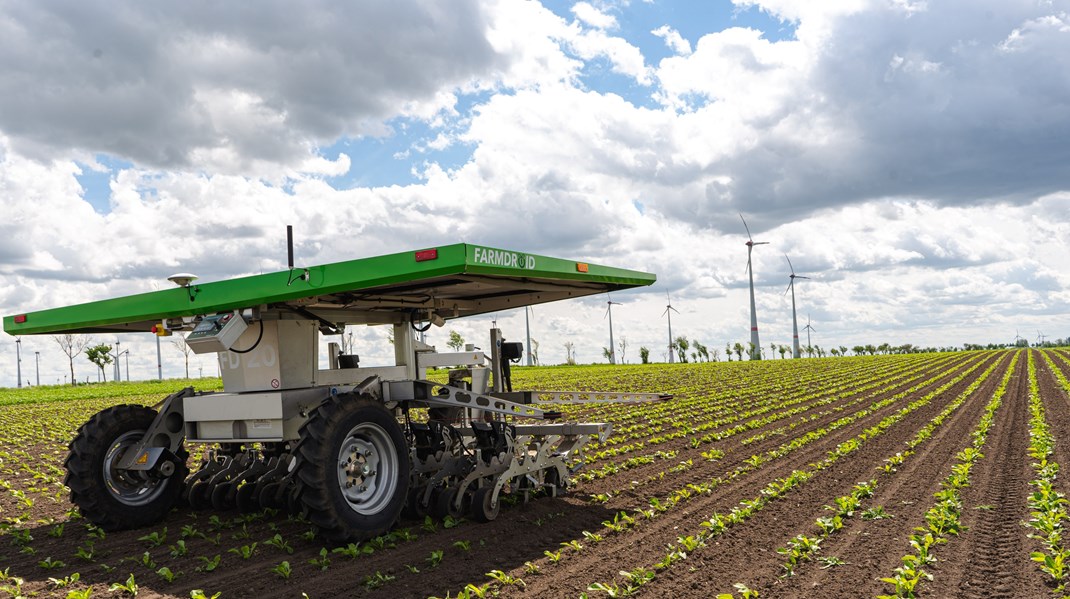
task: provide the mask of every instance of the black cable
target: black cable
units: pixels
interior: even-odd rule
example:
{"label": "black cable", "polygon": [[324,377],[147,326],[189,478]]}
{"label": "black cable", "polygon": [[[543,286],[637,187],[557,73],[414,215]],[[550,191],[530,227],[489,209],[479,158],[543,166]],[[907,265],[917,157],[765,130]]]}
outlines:
{"label": "black cable", "polygon": [[415,322],[410,322],[412,329],[418,332],[425,332],[429,330],[432,324],[429,320],[422,328],[417,326]]}
{"label": "black cable", "polygon": [[256,349],[261,341],[264,331],[263,319],[259,321],[260,327],[258,336],[254,344],[250,348],[243,350],[230,349],[230,351],[239,354],[243,354],[248,353]]}

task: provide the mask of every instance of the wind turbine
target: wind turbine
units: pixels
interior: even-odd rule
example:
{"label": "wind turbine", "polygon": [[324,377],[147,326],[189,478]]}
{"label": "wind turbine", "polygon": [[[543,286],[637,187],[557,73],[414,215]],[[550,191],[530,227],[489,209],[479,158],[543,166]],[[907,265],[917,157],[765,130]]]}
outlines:
{"label": "wind turbine", "polygon": [[1015,346],[1017,347],[1018,346],[1020,341],[1025,339],[1020,336],[1019,332],[1020,331],[1016,329],[1015,342]]}
{"label": "wind turbine", "polygon": [[747,270],[749,275],[750,287],[750,306],[751,328],[751,349],[750,360],[761,360],[761,353],[755,305],[753,277],[752,262],[751,257],[753,246],[758,245],[768,244],[768,242],[754,242],[744,218],[742,214],[740,216],[748,235],[748,242],[746,242],[748,249],[748,255]]}
{"label": "wind turbine", "polygon": [[1041,333],[1041,331],[1037,330],[1038,335],[1037,340],[1037,347],[1043,346],[1042,345],[1046,336]]}
{"label": "wind turbine", "polygon": [[609,321],[610,341],[610,363],[615,365],[615,348],[613,334],[612,316],[611,309],[612,305],[622,305],[621,303],[610,300],[607,300],[607,311],[604,320],[607,316]]}
{"label": "wind turbine", "polygon": [[667,316],[668,322],[668,328],[669,342],[668,347],[669,363],[674,363],[673,350],[674,343],[671,328],[671,312],[677,312],[679,315],[679,311],[672,307],[668,292],[666,292],[667,302],[666,310],[664,311],[663,316]]}
{"label": "wind turbine", "polygon": [[816,332],[816,329],[813,328],[810,323],[810,318],[808,313],[807,318],[807,323],[804,328],[807,332],[807,347],[812,347],[810,337],[810,331]]}
{"label": "wind turbine", "polygon": [[789,285],[785,291],[785,295],[790,289],[792,300],[793,336],[793,359],[800,358],[800,354],[799,339],[796,312],[796,307],[794,291],[794,281],[796,278],[803,279],[809,279],[809,277],[800,276],[795,274],[790,259],[785,253],[785,257],[791,270]]}

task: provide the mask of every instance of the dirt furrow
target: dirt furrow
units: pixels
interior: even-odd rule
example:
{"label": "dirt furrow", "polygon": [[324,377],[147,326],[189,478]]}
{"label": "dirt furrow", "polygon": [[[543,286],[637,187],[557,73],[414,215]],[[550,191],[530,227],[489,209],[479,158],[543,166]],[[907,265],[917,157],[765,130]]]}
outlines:
{"label": "dirt furrow", "polygon": [[1027,454],[1029,407],[1026,361],[1023,353],[1004,398],[983,451],[985,458],[979,461],[972,474],[972,486],[962,490],[963,509],[962,522],[966,529],[959,539],[951,539],[949,546],[937,548],[938,560],[931,568],[935,580],[924,584],[925,596],[956,596],[966,598],[1007,598],[1045,595],[1046,589],[1030,574],[1033,568],[1025,548],[1026,532],[1020,523],[1029,516],[1026,501],[1032,472]]}

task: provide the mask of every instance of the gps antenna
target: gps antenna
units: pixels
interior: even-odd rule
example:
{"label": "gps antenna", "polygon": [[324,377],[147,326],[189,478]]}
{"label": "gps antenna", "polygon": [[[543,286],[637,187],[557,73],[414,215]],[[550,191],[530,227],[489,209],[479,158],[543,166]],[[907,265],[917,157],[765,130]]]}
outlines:
{"label": "gps antenna", "polygon": [[286,229],[287,237],[287,244],[288,266],[291,271],[294,267],[293,234],[293,229],[292,225],[287,225]]}

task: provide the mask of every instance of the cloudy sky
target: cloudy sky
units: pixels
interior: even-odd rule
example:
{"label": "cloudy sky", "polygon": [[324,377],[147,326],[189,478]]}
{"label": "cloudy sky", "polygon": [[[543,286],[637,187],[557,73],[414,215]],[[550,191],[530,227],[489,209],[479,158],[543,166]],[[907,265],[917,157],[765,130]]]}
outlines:
{"label": "cloudy sky", "polygon": [[[636,361],[640,345],[664,360],[666,293],[676,309],[672,331],[716,348],[749,338],[744,212],[756,241],[754,271],[762,345],[791,342],[791,310],[785,252],[805,280],[796,287],[801,319],[811,318],[816,345],[985,343],[1070,334],[1070,3],[1066,0],[587,0],[397,0],[389,2],[0,2],[0,311],[5,315],[160,288],[174,271],[190,271],[209,281],[284,267],[286,223],[295,225],[298,263],[315,264],[462,241],[651,271],[660,278],[653,288],[613,296],[615,337],[628,339],[625,360]],[[563,362],[565,341],[575,342],[579,361],[600,361],[609,336],[603,297],[536,308],[532,328],[544,363]],[[61,379],[65,360],[49,337],[25,337],[22,379],[34,379],[34,351],[40,352],[42,384]],[[124,334],[132,378],[155,376],[154,338]],[[441,346],[451,327],[479,344],[491,318],[454,321],[429,337]],[[370,361],[387,359],[385,330],[360,330],[357,350]],[[15,339],[3,336],[0,385],[15,384]],[[496,319],[511,340],[524,337],[523,313],[500,313]],[[165,377],[182,373],[181,353],[164,344]],[[215,374],[214,361],[203,359],[192,368]],[[94,371],[82,360],[79,379]]]}

